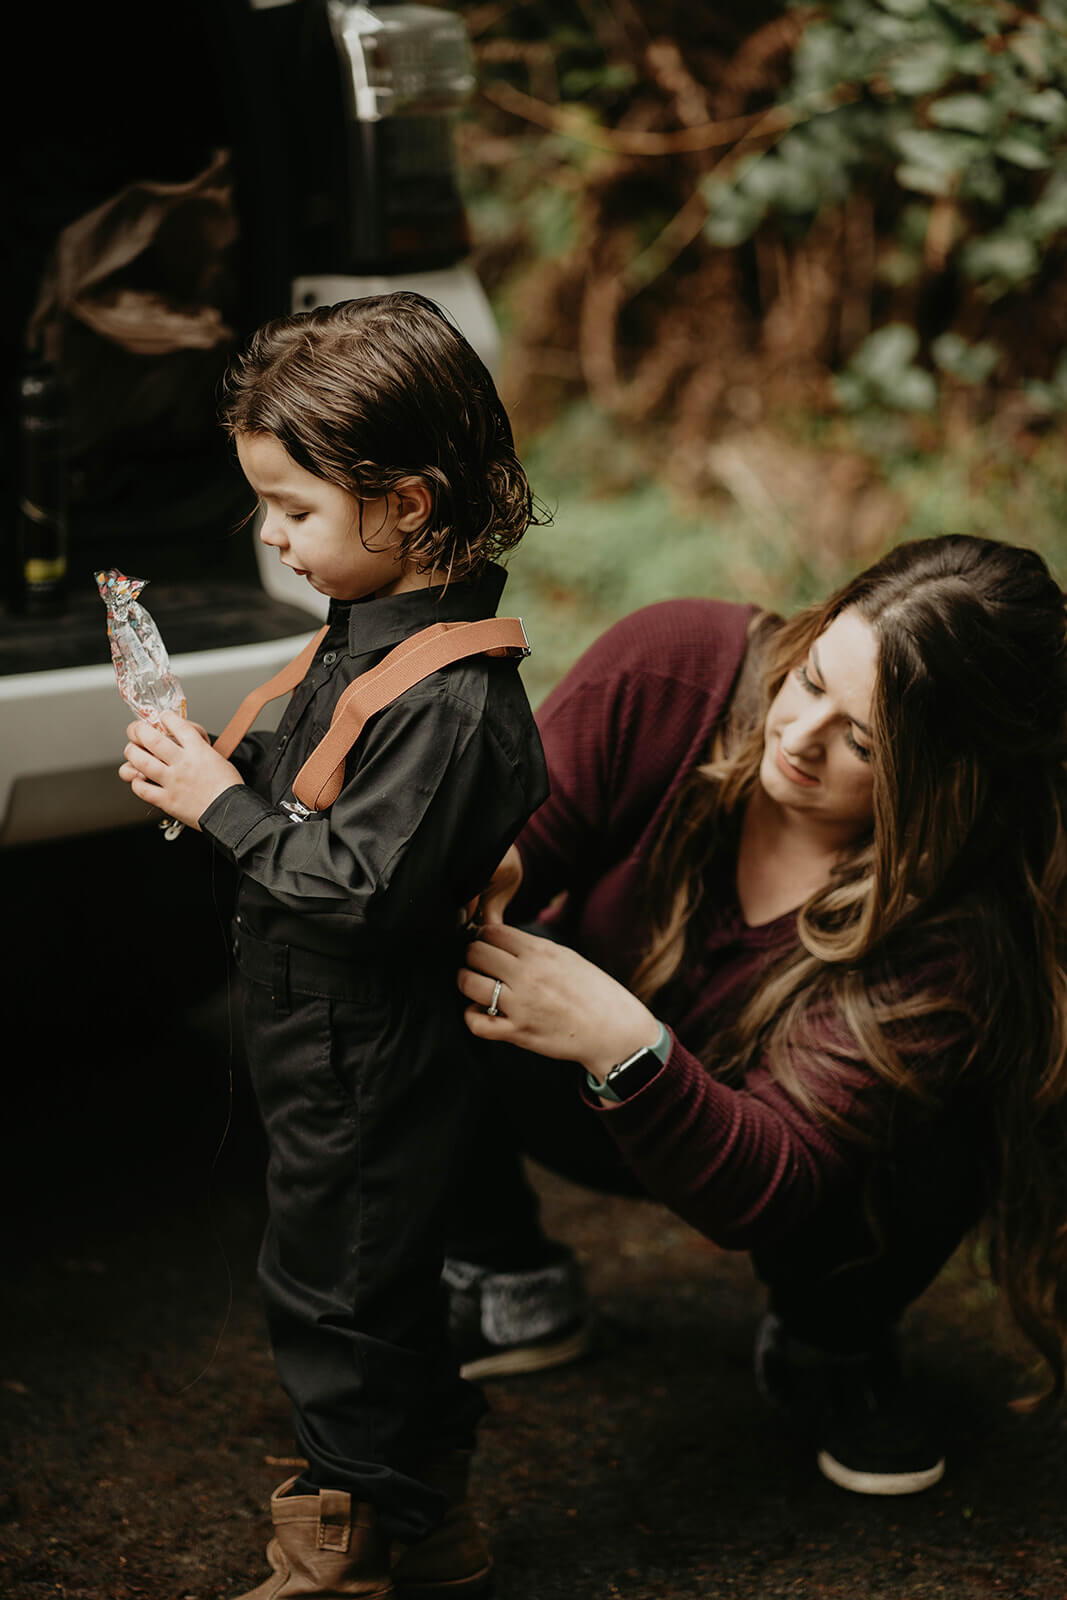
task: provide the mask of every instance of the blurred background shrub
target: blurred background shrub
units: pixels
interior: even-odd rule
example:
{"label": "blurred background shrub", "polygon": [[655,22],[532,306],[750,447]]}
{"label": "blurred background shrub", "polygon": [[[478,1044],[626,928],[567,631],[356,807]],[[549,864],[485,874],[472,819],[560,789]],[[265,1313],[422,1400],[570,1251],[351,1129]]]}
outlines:
{"label": "blurred background shrub", "polygon": [[944,530],[983,532],[1035,545],[1067,574],[1067,271],[1067,0],[831,0],[820,7],[755,0],[744,8],[701,0],[470,0],[462,6],[479,58],[481,92],[459,134],[479,267],[505,329],[507,362],[502,384],[537,491],[556,510],[555,526],[531,534],[512,561],[513,585],[536,624],[545,687],[605,622],[645,601],[680,593],[716,593],[793,609],[903,538]]}

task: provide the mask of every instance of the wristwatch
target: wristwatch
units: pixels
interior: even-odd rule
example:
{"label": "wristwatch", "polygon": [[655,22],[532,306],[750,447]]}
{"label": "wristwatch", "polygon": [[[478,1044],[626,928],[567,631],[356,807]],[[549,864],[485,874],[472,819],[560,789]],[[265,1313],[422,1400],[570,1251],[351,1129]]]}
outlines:
{"label": "wristwatch", "polygon": [[611,1104],[618,1104],[630,1098],[649,1083],[667,1061],[672,1047],[671,1035],[661,1022],[659,1035],[653,1045],[643,1047],[612,1067],[602,1083],[587,1071],[586,1082],[588,1089],[601,1100]]}

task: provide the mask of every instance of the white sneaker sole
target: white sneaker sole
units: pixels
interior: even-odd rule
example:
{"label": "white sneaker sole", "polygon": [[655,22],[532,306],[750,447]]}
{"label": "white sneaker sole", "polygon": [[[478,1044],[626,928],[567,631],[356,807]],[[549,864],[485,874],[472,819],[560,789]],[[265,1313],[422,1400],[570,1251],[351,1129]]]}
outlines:
{"label": "white sneaker sole", "polygon": [[461,1377],[474,1381],[492,1377],[499,1377],[544,1371],[576,1361],[587,1353],[592,1343],[592,1329],[587,1323],[560,1341],[529,1346],[518,1346],[478,1358],[462,1365],[460,1371]]}
{"label": "white sneaker sole", "polygon": [[842,1464],[826,1451],[820,1451],[817,1456],[817,1466],[826,1478],[845,1490],[865,1495],[897,1496],[917,1493],[933,1486],[944,1477],[945,1462],[942,1458],[932,1467],[918,1471],[895,1473],[874,1473],[857,1471]]}

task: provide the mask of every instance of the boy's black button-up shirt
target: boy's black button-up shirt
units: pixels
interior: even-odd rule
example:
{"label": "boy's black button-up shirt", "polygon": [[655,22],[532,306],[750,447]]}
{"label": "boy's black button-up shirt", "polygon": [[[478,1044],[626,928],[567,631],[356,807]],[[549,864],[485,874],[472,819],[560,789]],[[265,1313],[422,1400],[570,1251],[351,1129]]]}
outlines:
{"label": "boy's black button-up shirt", "polygon": [[458,909],[481,890],[518,831],[549,791],[537,728],[513,660],[477,656],[432,673],[371,720],[347,758],[344,787],[333,806],[298,822],[285,806],[300,768],[327,730],[339,695],[400,642],[436,622],[472,621],[495,615],[507,575],[495,565],[473,580],[345,604],[331,602],[328,633],[273,734],[251,733],[231,757],[246,782],[222,793],[199,819],[201,827],[241,871],[237,910],[247,930],[262,939],[332,955],[369,953],[454,932]]}

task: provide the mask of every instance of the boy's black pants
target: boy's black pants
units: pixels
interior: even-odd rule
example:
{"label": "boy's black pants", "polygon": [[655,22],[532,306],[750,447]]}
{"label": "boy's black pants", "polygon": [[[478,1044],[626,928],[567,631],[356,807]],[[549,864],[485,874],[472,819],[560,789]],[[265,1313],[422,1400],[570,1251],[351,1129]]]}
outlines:
{"label": "boy's black pants", "polygon": [[420,1479],[420,1466],[441,1452],[473,1446],[475,1424],[485,1408],[480,1391],[460,1379],[447,1342],[447,1311],[440,1282],[445,1214],[468,1138],[475,1086],[455,976],[458,960],[411,951],[403,966],[374,961],[355,964],[260,941],[235,927],[235,955],[244,980],[246,1045],[251,1077],[268,1139],[268,1223],[260,1253],[259,1276],[278,1373],[293,1405],[297,1444],[310,1463],[304,1476],[318,1486],[342,1488],[375,1505],[387,1534],[410,1541],[436,1525],[445,1502]]}

